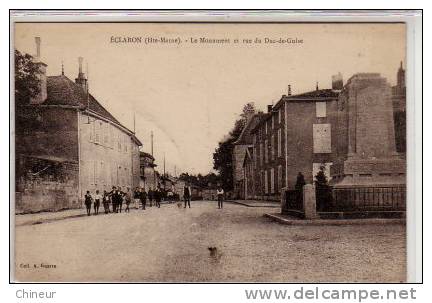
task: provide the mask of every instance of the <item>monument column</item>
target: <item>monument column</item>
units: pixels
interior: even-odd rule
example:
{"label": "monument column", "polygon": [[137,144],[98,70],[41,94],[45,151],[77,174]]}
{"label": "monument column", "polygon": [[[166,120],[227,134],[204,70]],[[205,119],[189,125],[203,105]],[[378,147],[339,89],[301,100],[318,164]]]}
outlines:
{"label": "monument column", "polygon": [[355,75],[349,79],[340,96],[339,102],[341,103],[338,114],[338,121],[346,121],[337,127],[347,128],[348,137],[338,137],[338,146],[347,145],[347,148],[340,148],[347,153],[338,154],[338,158],[331,170],[335,177],[332,183],[336,186],[379,186],[405,184],[406,163],[396,152],[393,113],[391,97],[391,89],[386,79],[375,73],[364,73]]}

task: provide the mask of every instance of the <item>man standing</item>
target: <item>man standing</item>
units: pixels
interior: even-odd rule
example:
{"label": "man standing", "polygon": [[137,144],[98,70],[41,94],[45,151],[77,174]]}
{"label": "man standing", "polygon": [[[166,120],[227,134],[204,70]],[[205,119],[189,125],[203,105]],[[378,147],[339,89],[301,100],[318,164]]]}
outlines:
{"label": "man standing", "polygon": [[128,186],[127,189],[126,193],[124,193],[124,198],[126,205],[125,212],[130,212],[130,210],[129,206],[131,202],[132,198],[131,196],[130,189]]}
{"label": "man standing", "polygon": [[113,213],[116,213],[117,209],[117,200],[118,202],[117,193],[117,189],[114,185],[112,188],[112,191],[108,194],[110,197],[111,198],[112,210]]}
{"label": "man standing", "polygon": [[190,209],[191,208],[190,204],[191,196],[191,188],[188,183],[186,183],[183,194],[184,198],[184,209],[188,205]]}
{"label": "man standing", "polygon": [[122,193],[121,187],[119,187],[117,193],[118,200],[117,201],[117,213],[119,210],[120,214],[122,211],[122,207],[124,196],[125,195],[123,191]]}
{"label": "man standing", "polygon": [[142,205],[142,209],[144,210],[146,209],[147,193],[146,194],[145,188],[141,188],[139,197],[140,199],[140,201]]}
{"label": "man standing", "polygon": [[160,187],[158,186],[154,192],[153,190],[153,197],[155,200],[155,206],[159,208],[160,208],[160,204],[162,197],[162,193]]}
{"label": "man standing", "polygon": [[217,190],[218,207],[218,209],[222,209],[223,207],[223,199],[224,191],[220,185]]}

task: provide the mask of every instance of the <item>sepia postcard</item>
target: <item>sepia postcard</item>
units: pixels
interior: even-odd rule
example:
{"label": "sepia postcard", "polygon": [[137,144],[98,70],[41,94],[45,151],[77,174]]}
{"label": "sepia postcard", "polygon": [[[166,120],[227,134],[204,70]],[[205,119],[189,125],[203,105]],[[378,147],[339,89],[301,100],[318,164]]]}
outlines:
{"label": "sepia postcard", "polygon": [[13,137],[12,164],[15,191],[12,195],[12,280],[19,282],[137,282],[141,283],[244,282],[322,283],[327,282],[407,282],[407,238],[406,234],[407,172],[406,91],[407,59],[407,28],[404,22],[384,23],[190,22],[14,22],[11,36],[12,78],[11,106]]}

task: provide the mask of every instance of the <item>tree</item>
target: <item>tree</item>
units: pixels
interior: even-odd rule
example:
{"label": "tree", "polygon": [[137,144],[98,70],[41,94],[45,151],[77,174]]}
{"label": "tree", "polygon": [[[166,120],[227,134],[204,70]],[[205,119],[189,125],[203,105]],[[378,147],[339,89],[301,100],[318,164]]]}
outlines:
{"label": "tree", "polygon": [[239,119],[235,121],[233,129],[229,133],[227,137],[218,144],[218,147],[213,154],[214,169],[218,171],[221,182],[224,189],[228,191],[234,189],[233,178],[233,168],[232,155],[234,147],[234,143],[238,138],[243,130],[246,124],[248,117],[257,112],[254,103],[250,102],[245,105],[240,115]]}
{"label": "tree", "polygon": [[325,165],[321,165],[318,172],[315,176],[315,183],[317,187],[324,187],[328,185],[328,180],[326,174],[325,176],[325,172],[326,168]]}
{"label": "tree", "polygon": [[31,98],[35,97],[39,94],[40,90],[40,81],[37,75],[40,71],[39,65],[33,61],[33,57],[28,54],[23,54],[19,51],[15,49],[15,100],[16,104],[28,104]]}

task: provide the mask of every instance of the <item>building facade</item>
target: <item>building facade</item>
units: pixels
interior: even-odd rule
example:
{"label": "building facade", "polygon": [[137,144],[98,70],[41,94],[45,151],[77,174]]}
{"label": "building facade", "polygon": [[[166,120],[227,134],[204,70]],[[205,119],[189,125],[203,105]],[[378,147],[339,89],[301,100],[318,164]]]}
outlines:
{"label": "building facade", "polygon": [[238,139],[234,142],[234,146],[232,155],[233,171],[233,187],[234,185],[233,194],[233,198],[244,199],[245,197],[245,183],[243,167],[243,162],[248,148],[252,147],[253,143],[253,138],[251,132],[252,130],[263,117],[264,115],[262,112],[257,114],[252,114],[248,116],[244,127]]}
{"label": "building facade", "polygon": [[[81,207],[84,195],[87,190],[91,192],[109,190],[114,186],[128,187],[132,188],[139,185],[139,149],[142,144],[133,133],[119,122],[88,92],[87,80],[82,72],[82,58],[79,59],[79,72],[75,82],[66,77],[63,73],[58,76],[46,76],[46,65],[40,61],[40,57],[36,56],[35,61],[43,67],[40,71],[39,79],[46,79],[40,82],[40,94],[25,104],[16,105],[15,117],[16,127],[15,143],[16,149],[16,212],[28,212],[46,210],[55,210]],[[37,39],[37,54],[40,54],[40,39]]]}
{"label": "building facade", "polygon": [[320,89],[297,95],[285,95],[273,106],[269,106],[264,119],[258,123],[252,131],[253,137],[253,146],[249,156],[244,158],[244,174],[249,181],[247,186],[248,196],[253,196],[258,199],[279,200],[282,192],[285,188],[290,189],[295,187],[296,179],[299,172],[303,174],[307,183],[312,183],[321,166],[325,166],[326,175],[330,176],[330,166],[333,160],[333,149],[334,136],[332,128],[335,123],[338,97],[341,78],[337,77],[334,81],[332,89]]}

